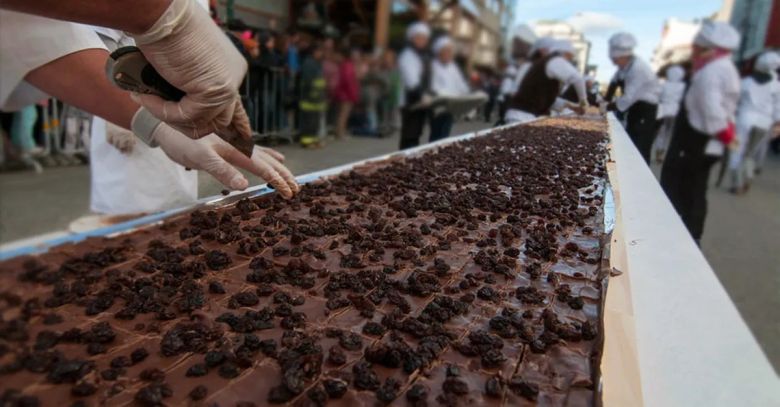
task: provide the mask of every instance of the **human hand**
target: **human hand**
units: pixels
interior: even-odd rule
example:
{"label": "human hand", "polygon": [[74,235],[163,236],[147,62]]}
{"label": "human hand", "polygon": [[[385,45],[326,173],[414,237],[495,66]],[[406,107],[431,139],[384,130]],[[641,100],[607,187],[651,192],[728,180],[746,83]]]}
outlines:
{"label": "human hand", "polygon": [[214,133],[221,133],[232,124],[242,137],[251,138],[251,130],[247,114],[242,105],[238,91],[247,69],[247,62],[218,27],[211,20],[207,12],[194,1],[186,0],[173,0],[168,8],[147,32],[133,37],[146,58],[165,79],[186,94],[179,102],[167,101],[155,95],[135,94],[134,99],[161,120],[192,138],[197,138]]}
{"label": "human hand", "polygon": [[154,139],[170,159],[186,167],[205,171],[214,177],[224,185],[234,190],[244,190],[249,186],[249,182],[237,168],[242,168],[263,179],[276,189],[283,197],[288,199],[294,196],[301,189],[291,172],[281,163],[285,160],[283,155],[273,150],[256,146],[252,158],[247,157],[213,133],[194,141],[162,122],[154,131]]}
{"label": "human hand", "polygon": [[137,141],[136,136],[130,131],[113,124],[113,123],[106,121],[105,128],[106,141],[111,145],[124,154],[130,154],[133,150]]}

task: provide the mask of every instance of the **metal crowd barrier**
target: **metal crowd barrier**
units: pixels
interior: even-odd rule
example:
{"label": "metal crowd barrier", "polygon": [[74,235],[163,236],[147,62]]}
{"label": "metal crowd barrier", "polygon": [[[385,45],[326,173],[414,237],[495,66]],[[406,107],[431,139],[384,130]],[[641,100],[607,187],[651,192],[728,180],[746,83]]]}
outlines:
{"label": "metal crowd barrier", "polygon": [[82,164],[89,155],[89,146],[92,115],[86,113],[78,109],[60,102],[54,98],[50,98],[41,108],[41,126],[42,138],[39,152],[33,155],[23,154],[19,157],[19,161],[15,163],[8,160],[7,152],[0,148],[0,164],[12,164],[6,169],[20,169],[15,164],[20,164],[39,173],[46,167],[77,165]]}
{"label": "metal crowd barrier", "polygon": [[295,94],[293,79],[283,68],[271,67],[253,68],[248,74],[245,87],[245,103],[254,132],[254,138],[275,141],[281,139],[290,142],[294,142],[295,130],[293,112],[288,106]]}

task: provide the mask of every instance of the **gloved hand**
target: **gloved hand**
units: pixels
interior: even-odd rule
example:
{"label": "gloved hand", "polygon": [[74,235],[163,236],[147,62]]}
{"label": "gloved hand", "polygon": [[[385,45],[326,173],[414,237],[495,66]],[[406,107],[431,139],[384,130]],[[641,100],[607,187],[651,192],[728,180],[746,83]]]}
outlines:
{"label": "gloved hand", "polygon": [[251,138],[251,129],[247,115],[241,103],[238,91],[247,69],[247,62],[223,33],[211,19],[207,12],[193,0],[173,0],[168,8],[151,28],[145,33],[132,36],[147,59],[166,80],[187,94],[180,102],[166,101],[156,96],[135,94],[134,99],[146,108],[155,116],[194,139],[222,130],[232,123],[241,136]]}
{"label": "gloved hand", "polygon": [[736,137],[736,130],[734,122],[729,122],[727,127],[723,130],[717,134],[717,138],[726,146],[730,145]]}
{"label": "gloved hand", "polygon": [[108,143],[124,154],[130,154],[133,150],[137,141],[136,136],[130,131],[113,124],[113,123],[106,121],[105,123],[106,139]]}
{"label": "gloved hand", "polygon": [[285,198],[290,198],[301,189],[294,177],[282,163],[284,156],[274,150],[256,147],[251,159],[247,157],[216,135],[212,134],[197,140],[193,140],[162,122],[154,131],[153,135],[155,140],[170,159],[188,168],[206,171],[226,186],[234,190],[244,190],[249,186],[249,182],[236,167],[242,168],[265,180],[270,184]]}

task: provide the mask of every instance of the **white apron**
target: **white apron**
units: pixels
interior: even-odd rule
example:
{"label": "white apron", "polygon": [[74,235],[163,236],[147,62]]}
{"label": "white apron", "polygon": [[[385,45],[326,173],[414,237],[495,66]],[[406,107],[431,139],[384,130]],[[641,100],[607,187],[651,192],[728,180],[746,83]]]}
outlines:
{"label": "white apron", "polygon": [[197,200],[198,188],[197,171],[186,171],[184,167],[171,161],[160,148],[151,148],[138,140],[129,156],[120,152],[106,141],[106,131],[127,131],[95,116],[92,125],[92,133],[90,146],[91,194],[91,210],[101,214],[118,215],[144,213],[148,213],[185,206],[193,203]]}

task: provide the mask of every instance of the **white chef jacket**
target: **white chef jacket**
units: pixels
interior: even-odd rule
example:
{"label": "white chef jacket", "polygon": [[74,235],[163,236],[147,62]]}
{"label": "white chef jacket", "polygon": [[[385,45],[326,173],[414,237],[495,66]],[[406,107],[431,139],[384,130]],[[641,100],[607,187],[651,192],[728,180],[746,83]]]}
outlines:
{"label": "white chef jacket", "polygon": [[662,86],[658,109],[658,118],[673,118],[677,116],[683,96],[685,92],[685,83],[682,81],[673,81],[667,80]]}
{"label": "white chef jacket", "polygon": [[517,74],[517,68],[512,76],[509,72],[509,68],[508,67],[504,74],[500,87],[499,93],[501,97],[513,94],[513,88],[514,84]]}
{"label": "white chef jacket", "polygon": [[737,124],[741,124],[748,132],[751,128],[756,127],[765,130],[769,130],[774,123],[780,122],[780,82],[775,78],[768,82],[763,84],[758,83],[754,78],[749,76],[745,78],[741,81],[741,89],[740,98],[737,110]]}
{"label": "white chef jacket", "polygon": [[545,68],[545,72],[548,77],[552,79],[556,79],[561,84],[560,89],[565,89],[569,86],[573,86],[580,101],[587,100],[586,85],[583,77],[574,65],[563,57],[557,56],[549,60]]}
{"label": "white chef jacket", "polygon": [[470,88],[458,66],[454,62],[443,63],[438,59],[432,62],[431,71],[431,89],[437,96],[452,97],[457,97],[466,95],[470,93]]}
{"label": "white chef jacket", "polygon": [[[573,64],[563,57],[557,56],[550,59],[545,67],[545,73],[547,77],[558,81],[560,86],[559,89],[565,89],[569,86],[573,86],[578,96],[579,100],[587,100],[586,85],[583,77]],[[519,123],[524,123],[533,120],[536,116],[527,112],[515,109],[509,109],[506,114],[505,121],[510,124]],[[558,97],[551,108],[554,111],[560,111],[564,110],[568,101]]]}
{"label": "white chef jacket", "polygon": [[[151,213],[193,204],[198,199],[198,175],[196,171],[186,171],[184,167],[170,160],[160,148],[151,148],[139,140],[129,154],[124,154],[107,142],[108,132],[130,132],[110,123],[99,117],[93,117],[91,131],[90,156],[91,187],[90,208],[93,212],[110,215],[126,215],[142,213]],[[124,46],[134,45],[134,41],[121,31],[100,27],[89,27],[109,39],[105,44],[112,50]]]}
{"label": "white chef jacket", "polygon": [[641,101],[653,104],[659,104],[659,96],[661,91],[658,79],[650,66],[644,61],[634,56],[631,62],[624,67],[618,70],[613,78],[613,82],[622,80],[624,84],[622,94],[615,102],[617,107],[621,112],[625,112],[635,103]]}
{"label": "white chef jacket", "polygon": [[95,48],[106,49],[95,32],[82,25],[21,13],[0,9],[0,110],[13,111],[27,106],[47,97],[44,93],[24,80],[25,76],[31,71],[52,61],[78,51]]}
{"label": "white chef jacket", "polygon": [[740,94],[740,79],[736,67],[729,57],[722,57],[710,62],[694,74],[691,80],[691,84],[684,100],[688,115],[688,119],[691,126],[698,131],[709,135],[713,138],[706,147],[706,153],[710,155],[722,155],[724,151],[724,145],[714,137],[721,131],[727,128],[729,122],[734,122],[736,109]]}
{"label": "white chef jacket", "polygon": [[403,86],[403,90],[401,93],[400,105],[405,107],[406,91],[416,89],[421,83],[424,70],[424,64],[417,52],[410,47],[406,47],[399,56],[398,63],[401,78]]}

